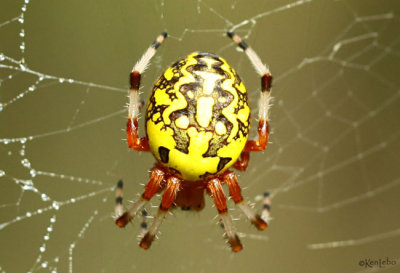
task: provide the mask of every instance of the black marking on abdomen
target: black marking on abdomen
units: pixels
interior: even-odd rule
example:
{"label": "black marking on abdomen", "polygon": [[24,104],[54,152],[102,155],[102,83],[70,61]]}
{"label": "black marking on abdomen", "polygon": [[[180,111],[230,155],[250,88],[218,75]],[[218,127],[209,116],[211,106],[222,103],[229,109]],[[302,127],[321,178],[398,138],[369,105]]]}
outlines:
{"label": "black marking on abdomen", "polygon": [[220,157],[220,160],[218,164],[217,171],[218,172],[222,170],[232,159],[231,157]]}
{"label": "black marking on abdomen", "polygon": [[161,161],[164,163],[168,163],[169,159],[169,154],[170,150],[167,148],[163,146],[160,146],[158,150],[160,157]]}

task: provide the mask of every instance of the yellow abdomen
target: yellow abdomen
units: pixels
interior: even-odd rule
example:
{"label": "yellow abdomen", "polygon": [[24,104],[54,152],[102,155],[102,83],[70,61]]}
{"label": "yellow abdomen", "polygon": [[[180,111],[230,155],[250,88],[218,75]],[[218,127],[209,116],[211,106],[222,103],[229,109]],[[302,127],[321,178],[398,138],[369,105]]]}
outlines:
{"label": "yellow abdomen", "polygon": [[189,181],[202,180],[209,176],[215,175],[229,168],[239,157],[246,143],[250,127],[250,111],[245,87],[236,73],[224,59],[212,54],[196,52],[177,62],[167,69],[155,84],[147,106],[146,119],[146,130],[151,151],[157,160],[164,166],[173,170],[182,178]]}

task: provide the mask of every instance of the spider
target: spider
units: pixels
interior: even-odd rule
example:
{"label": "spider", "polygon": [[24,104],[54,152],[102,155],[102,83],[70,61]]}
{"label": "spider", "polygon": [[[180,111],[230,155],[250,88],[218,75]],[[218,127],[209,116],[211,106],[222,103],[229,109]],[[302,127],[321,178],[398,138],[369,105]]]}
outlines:
{"label": "spider", "polygon": [[161,203],[152,223],[141,240],[140,247],[149,249],[169,208],[180,207],[184,210],[199,211],[203,209],[205,192],[213,198],[230,245],[235,253],[243,248],[228,211],[222,184],[227,184],[231,198],[258,230],[264,230],[268,225],[248,204],[242,197],[236,174],[228,168],[232,167],[243,172],[247,169],[249,161],[249,152],[262,151],[267,147],[269,133],[268,116],[272,78],[270,71],[261,61],[258,55],[237,35],[232,32],[226,33],[246,54],[261,78],[261,91],[259,105],[258,140],[248,140],[250,125],[250,112],[246,89],[236,72],[224,59],[214,54],[195,52],[176,62],[163,73],[154,86],[148,102],[145,118],[146,136],[138,137],[138,117],[140,108],[139,93],[141,75],[149,64],[157,49],[167,36],[167,32],[160,34],[136,64],[130,74],[130,85],[127,130],[127,140],[129,148],[139,151],[150,151],[156,159],[155,166],[151,169],[150,178],[140,199],[132,203],[128,210],[122,214],[122,182],[118,183],[116,200],[117,226],[123,227],[134,218],[147,202],[157,193],[163,192]]}

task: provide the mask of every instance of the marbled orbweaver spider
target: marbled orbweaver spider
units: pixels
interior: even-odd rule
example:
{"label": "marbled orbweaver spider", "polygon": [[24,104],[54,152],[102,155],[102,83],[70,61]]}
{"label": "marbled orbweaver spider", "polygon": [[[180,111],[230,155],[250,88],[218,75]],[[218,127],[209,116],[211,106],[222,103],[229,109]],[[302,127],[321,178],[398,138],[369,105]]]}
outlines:
{"label": "marbled orbweaver spider", "polygon": [[261,91],[259,105],[258,140],[248,140],[250,125],[250,111],[246,89],[236,72],[224,59],[214,54],[195,52],[178,61],[168,68],[154,85],[147,107],[145,118],[146,136],[138,137],[139,91],[141,75],[149,64],[157,49],[168,35],[163,32],[148,49],[134,67],[130,75],[129,109],[127,127],[127,140],[130,148],[139,151],[151,151],[157,162],[151,171],[150,178],[140,199],[134,202],[126,212],[122,213],[122,183],[118,185],[116,213],[119,216],[115,223],[120,227],[125,227],[155,194],[163,191],[161,203],[152,223],[140,242],[140,248],[149,249],[168,210],[173,207],[180,207],[184,210],[202,210],[204,206],[204,194],[208,193],[213,198],[230,245],[235,253],[243,248],[228,212],[225,195],[222,187],[223,183],[227,184],[232,199],[255,226],[260,230],[266,229],[267,224],[248,204],[242,197],[236,174],[228,169],[232,167],[243,172],[248,167],[250,151],[264,151],[268,142],[268,112],[272,79],[270,71],[261,61],[257,54],[237,35],[232,32],[226,34],[245,52],[261,78]]}

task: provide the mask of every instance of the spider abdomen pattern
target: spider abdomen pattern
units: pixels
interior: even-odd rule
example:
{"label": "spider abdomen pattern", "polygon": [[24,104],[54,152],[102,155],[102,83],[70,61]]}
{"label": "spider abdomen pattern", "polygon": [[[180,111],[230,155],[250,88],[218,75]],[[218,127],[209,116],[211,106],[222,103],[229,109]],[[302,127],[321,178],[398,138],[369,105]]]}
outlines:
{"label": "spider abdomen pattern", "polygon": [[195,52],[178,61],[168,68],[156,82],[147,105],[146,120],[146,129],[150,150],[159,162],[184,180],[191,181],[203,180],[208,177],[221,173],[234,164],[240,155],[247,141],[250,127],[250,110],[245,86],[233,68],[222,58],[214,54]]}

